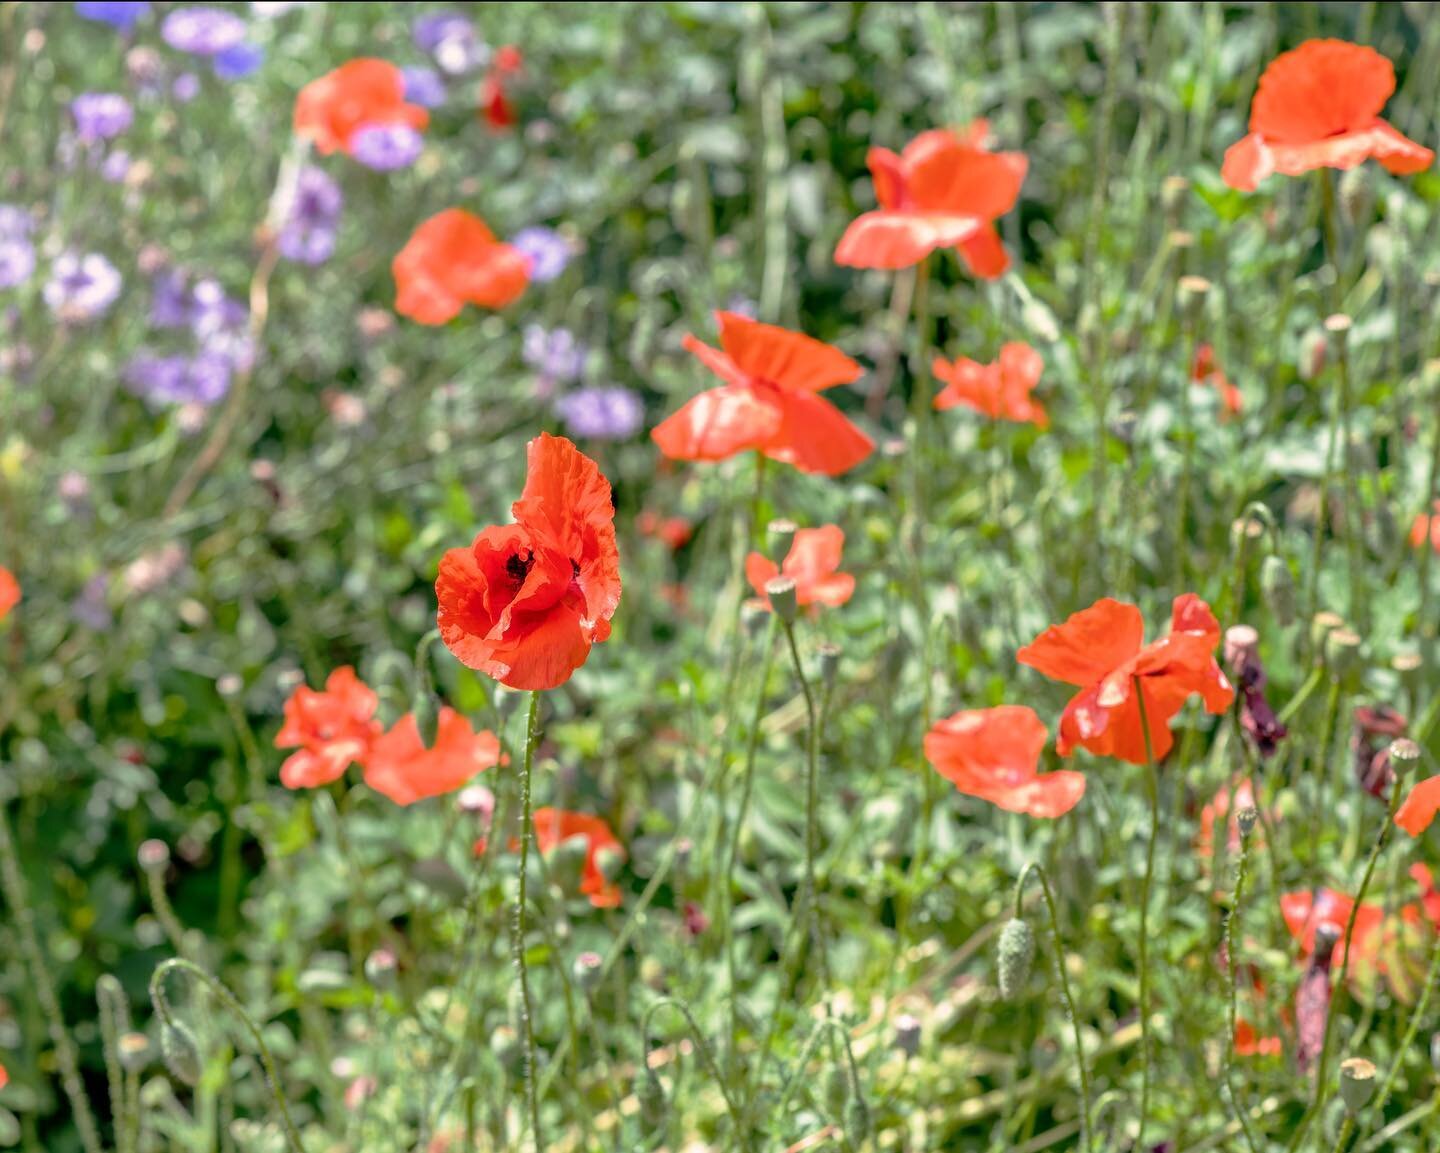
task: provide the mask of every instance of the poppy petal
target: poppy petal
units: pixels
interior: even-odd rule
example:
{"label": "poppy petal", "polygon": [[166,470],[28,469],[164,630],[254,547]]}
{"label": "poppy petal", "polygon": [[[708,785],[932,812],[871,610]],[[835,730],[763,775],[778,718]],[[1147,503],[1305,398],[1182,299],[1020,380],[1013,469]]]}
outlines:
{"label": "poppy petal", "polygon": [[907,190],[916,209],[921,212],[953,214],[991,221],[1007,213],[1014,207],[1028,168],[1028,161],[1022,153],[991,153],[964,143],[952,137],[953,145],[947,148],[932,148],[912,165],[907,179]]}
{"label": "poppy petal", "polygon": [[902,207],[905,193],[904,160],[891,150],[881,147],[873,147],[868,150],[866,163],[871,173],[876,199],[882,209],[896,210]]}
{"label": "poppy petal", "polygon": [[1143,638],[1143,617],[1138,607],[1104,597],[1088,608],[1073,614],[1062,624],[1051,627],[1017,653],[1017,660],[1056,680],[1079,686],[1091,686],[1138,654]]}
{"label": "poppy petal", "polygon": [[1350,132],[1376,118],[1396,88],[1393,63],[1370,47],[1333,39],[1316,39],[1307,42],[1274,58],[1261,76],[1252,105],[1250,129],[1274,143],[1292,143],[1313,141]]}
{"label": "poppy petal", "polygon": [[753,384],[751,377],[735,363],[727,353],[713,348],[692,335],[687,334],[683,339],[682,346],[699,360],[708,368],[728,384],[739,387],[747,387]]}
{"label": "poppy petal", "polygon": [[782,572],[800,583],[810,583],[837,571],[841,562],[845,537],[842,529],[834,524],[820,527],[798,530],[795,534],[782,567]]}
{"label": "poppy petal", "polygon": [[1275,160],[1263,139],[1256,133],[1251,133],[1229,147],[1225,153],[1221,170],[1222,181],[1228,186],[1241,192],[1253,192],[1263,180],[1275,171]]}
{"label": "poppy petal", "polygon": [[779,568],[774,561],[759,552],[750,552],[746,558],[745,567],[746,579],[758,597],[766,600],[765,584],[779,576]]}
{"label": "poppy petal", "polygon": [[981,279],[996,279],[1009,268],[1009,258],[996,228],[992,225],[986,225],[960,244],[959,249],[962,258],[971,274]]}
{"label": "poppy petal", "polygon": [[1440,808],[1440,776],[1433,776],[1417,783],[1411,790],[1395,814],[1394,823],[1413,837],[1420,837],[1433,821]]}
{"label": "poppy petal", "polygon": [[974,217],[939,213],[899,212],[878,210],[861,215],[848,226],[836,249],[834,259],[841,266],[882,269],[897,269],[915,265],[937,249],[956,246],[976,233],[984,222]]}
{"label": "poppy petal", "polygon": [[765,395],[746,385],[719,387],[697,395],[652,430],[651,438],[667,458],[683,460],[714,461],[727,459],[738,452],[765,447],[778,435],[784,422],[783,414],[775,398],[780,394]]}
{"label": "poppy petal", "polygon": [[1267,147],[1273,160],[1274,170],[1285,175],[1298,175],[1322,168],[1343,170],[1353,168],[1372,158],[1379,160],[1388,170],[1400,174],[1424,171],[1434,160],[1433,152],[1410,140],[1382,121],[1376,121],[1370,126],[1342,135],[1299,144],[1268,143]]}
{"label": "poppy petal", "polygon": [[834,347],[800,333],[755,321],[735,313],[719,312],[717,316],[723,350],[737,366],[752,379],[795,391],[818,391],[857,380],[864,373],[860,365]]}
{"label": "poppy petal", "polygon": [[21,599],[21,588],[14,576],[4,567],[0,565],[0,620],[4,619]]}
{"label": "poppy petal", "polygon": [[803,472],[833,476],[849,471],[868,457],[874,449],[874,442],[826,399],[818,395],[775,390],[774,397],[782,416],[781,426],[764,447],[765,456],[792,465]]}

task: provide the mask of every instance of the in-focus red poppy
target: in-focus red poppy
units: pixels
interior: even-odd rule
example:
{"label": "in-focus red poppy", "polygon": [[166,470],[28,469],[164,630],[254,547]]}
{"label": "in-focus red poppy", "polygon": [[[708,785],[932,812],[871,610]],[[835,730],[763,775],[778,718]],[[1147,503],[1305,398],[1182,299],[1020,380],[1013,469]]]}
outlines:
{"label": "in-focus red poppy", "polygon": [[842,558],[845,533],[836,525],[827,525],[818,528],[797,530],[782,567],[758,551],[748,554],[745,569],[747,579],[768,610],[770,606],[765,593],[766,583],[782,575],[795,581],[797,605],[840,607],[852,597],[855,587],[855,577],[838,571]]}
{"label": "in-focus red poppy", "polygon": [[940,411],[964,405],[991,418],[1020,423],[1031,423],[1042,429],[1048,427],[1048,417],[1044,409],[1032,396],[1043,370],[1043,361],[1038,351],[1023,342],[1009,342],[1003,346],[996,362],[984,364],[962,357],[951,363],[937,357],[932,364],[933,374],[946,386],[935,396],[934,407]]}
{"label": "in-focus red poppy", "polygon": [[398,805],[407,806],[420,800],[457,791],[465,786],[480,772],[502,762],[498,737],[487,729],[476,732],[465,717],[450,707],[440,709],[434,747],[425,749],[414,714],[406,714],[387,732],[373,742],[363,764],[365,784]]}
{"label": "in-focus red poppy", "polygon": [[1147,759],[1145,733],[1134,683],[1140,683],[1153,753],[1158,763],[1174,745],[1169,723],[1193,693],[1199,694],[1208,712],[1222,714],[1234,699],[1234,690],[1212,656],[1221,639],[1220,627],[1208,605],[1195,594],[1183,594],[1173,602],[1170,634],[1148,645],[1143,645],[1143,617],[1137,607],[1106,598],[1047,630],[1017,654],[1017,660],[1054,679],[1081,688],[1064,709],[1056,749],[1066,756],[1078,745],[1096,754],[1143,765]]}
{"label": "in-focus red poppy", "polygon": [[1331,39],[1308,41],[1272,60],[1260,78],[1250,114],[1250,133],[1226,151],[1221,172],[1224,183],[1240,191],[1253,191],[1269,174],[1297,175],[1321,168],[1350,169],[1373,157],[1394,174],[1421,172],[1432,164],[1435,153],[1401,134],[1378,115],[1396,88],[1393,63],[1369,47]]}
{"label": "in-focus red poppy", "polygon": [[19,583],[10,571],[0,565],[0,620],[4,619],[20,601],[22,593]]}
{"label": "in-focus red poppy", "polygon": [[621,890],[606,875],[600,861],[601,854],[613,855],[618,860],[624,860],[625,850],[606,822],[596,816],[542,806],[533,813],[533,822],[536,844],[542,853],[549,853],[565,841],[578,837],[586,840],[586,855],[581,878],[580,892],[597,908],[615,908],[621,903]]}
{"label": "in-focus red poppy", "polygon": [[1220,397],[1222,420],[1241,413],[1243,405],[1243,395],[1238,387],[1231,383],[1217,364],[1212,346],[1206,342],[1197,346],[1192,367],[1191,379],[1194,383],[1215,388]]}
{"label": "in-focus red poppy", "polygon": [[720,351],[687,334],[683,346],[726,384],[699,394],[651,431],[652,438],[665,456],[679,460],[719,461],[749,449],[807,472],[835,476],[855,467],[873,451],[873,442],[818,392],[856,380],[863,374],[861,366],[832,346],[804,335],[724,311],[715,313],[720,331]]}
{"label": "in-focus red poppy", "polygon": [[838,264],[854,267],[894,269],[915,265],[937,249],[956,248],[972,275],[990,280],[1004,273],[1010,262],[993,222],[1014,207],[1029,164],[1023,152],[990,152],[987,146],[988,123],[978,120],[963,130],[929,130],[911,141],[899,156],[886,148],[871,148],[867,158],[880,208],[859,216],[847,229],[834,253]]}
{"label": "in-focus red poppy", "polygon": [[586,660],[592,644],[606,641],[622,592],[610,486],[596,464],[567,439],[543,434],[527,446],[528,475],[520,499],[511,506],[515,524],[485,528],[468,548],[450,549],[441,560],[437,582],[438,624],[443,642],[461,662],[515,689],[538,690],[559,687]]}
{"label": "in-focus red poppy", "polygon": [[1417,515],[1412,525],[1409,538],[1412,545],[1418,548],[1423,547],[1428,542],[1435,552],[1440,553],[1440,500],[1434,500],[1429,514],[1423,513]]}
{"label": "in-focus red poppy", "polygon": [[1044,818],[1056,818],[1072,810],[1085,793],[1086,781],[1082,773],[1066,769],[1037,775],[1038,763],[1049,733],[1034,710],[1024,706],[1004,705],[986,709],[961,711],[935,724],[923,739],[925,759],[962,793],[990,802],[1003,810]]}
{"label": "in-focus red poppy", "polygon": [[275,738],[275,748],[300,748],[283,763],[280,774],[282,785],[290,789],[322,787],[340,778],[352,762],[363,761],[382,728],[374,718],[379,697],[358,678],[352,666],[341,667],[330,673],[323,692],[299,685],[284,704],[284,723]]}
{"label": "in-focus red poppy", "polygon": [[420,324],[441,325],[458,316],[466,303],[489,309],[500,309],[520,298],[530,279],[531,260],[513,246],[500,242],[481,219],[461,209],[447,209],[421,223],[391,263],[397,287],[396,311]]}
{"label": "in-focus red poppy", "polygon": [[294,132],[312,141],[319,152],[349,151],[353,135],[362,127],[400,125],[423,131],[428,124],[429,114],[425,108],[404,102],[404,75],[400,68],[386,61],[372,58],[358,58],[305,85],[297,97],[294,113]]}

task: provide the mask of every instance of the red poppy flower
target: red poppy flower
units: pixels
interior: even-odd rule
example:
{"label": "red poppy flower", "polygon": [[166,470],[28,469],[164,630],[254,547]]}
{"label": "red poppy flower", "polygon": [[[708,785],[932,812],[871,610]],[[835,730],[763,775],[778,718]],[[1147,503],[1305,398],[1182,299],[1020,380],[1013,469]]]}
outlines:
{"label": "red poppy flower", "polygon": [[1136,679],[1141,685],[1154,756],[1158,762],[1174,744],[1168,725],[1192,694],[1200,694],[1208,712],[1221,714],[1233,701],[1234,691],[1212,656],[1221,639],[1219,625],[1206,603],[1192,593],[1174,599],[1170,635],[1143,646],[1143,618],[1138,608],[1106,597],[1048,630],[1017,654],[1017,659],[1051,678],[1080,687],[1063,712],[1056,749],[1067,756],[1077,744],[1096,754],[1139,764],[1146,762],[1145,733],[1140,720],[1140,703],[1133,692]]}
{"label": "red poppy flower", "polygon": [[1239,388],[1232,384],[1217,365],[1212,346],[1206,342],[1197,347],[1192,368],[1191,380],[1196,384],[1207,385],[1216,389],[1220,396],[1222,420],[1241,413],[1243,405],[1243,395]]}
{"label": "red poppy flower", "polygon": [[376,694],[357,677],[353,668],[347,665],[331,672],[322,693],[300,684],[284,704],[284,723],[275,739],[275,748],[300,748],[283,763],[280,774],[282,785],[291,789],[320,787],[339,779],[352,761],[363,761],[381,727],[373,718],[379,701]]}
{"label": "red poppy flower", "polygon": [[1283,1052],[1283,1044],[1279,1036],[1263,1035],[1245,1018],[1237,1017],[1234,1036],[1234,1051],[1236,1056],[1277,1056]]}
{"label": "red poppy flower", "polygon": [[867,158],[880,208],[859,216],[847,229],[834,253],[838,264],[854,267],[894,269],[915,265],[938,248],[956,248],[973,275],[988,279],[999,277],[1010,264],[993,222],[1014,207],[1029,164],[1022,152],[994,153],[987,149],[988,124],[978,120],[965,130],[932,130],[919,135],[898,155],[885,148],[871,148]]}
{"label": "red poppy flower", "polygon": [[661,516],[649,510],[641,511],[637,521],[637,526],[642,535],[661,540],[673,551],[678,551],[693,538],[694,527],[688,519],[680,516]]}
{"label": "red poppy flower", "polygon": [[1311,40],[1275,58],[1262,75],[1251,107],[1250,134],[1226,150],[1221,175],[1227,186],[1249,192],[1271,173],[1295,175],[1321,168],[1350,169],[1373,157],[1394,174],[1421,172],[1432,164],[1435,153],[1401,134],[1378,115],[1396,87],[1392,62],[1370,48],[1336,40]]}
{"label": "red poppy flower", "polygon": [[406,125],[418,131],[425,130],[430,115],[423,107],[404,103],[404,75],[398,67],[386,61],[372,58],[359,58],[351,61],[305,86],[299,93],[294,110],[294,129],[297,135],[308,137],[322,154],[349,150],[353,134],[362,127],[382,125]]}
{"label": "red poppy flower", "polygon": [[1436,552],[1440,552],[1440,500],[1434,500],[1429,514],[1420,513],[1413,522],[1409,538],[1412,545],[1418,548],[1426,544],[1427,540]]}
{"label": "red poppy flower", "polygon": [[925,759],[963,794],[986,800],[1007,811],[1054,819],[1070,811],[1084,795],[1086,784],[1083,774],[1068,769],[1037,775],[1038,762],[1049,734],[1034,710],[1024,706],[1004,705],[987,709],[961,711],[935,724],[923,739]]}
{"label": "red poppy flower", "polygon": [[541,853],[548,853],[565,841],[577,837],[584,838],[587,846],[580,891],[595,908],[613,908],[621,904],[621,890],[607,878],[599,860],[601,853],[615,854],[622,860],[626,852],[605,821],[595,816],[546,807],[534,811],[533,821],[536,843]]}
{"label": "red poppy flower", "polygon": [[735,313],[717,312],[722,352],[687,334],[683,346],[726,383],[696,396],[652,431],[652,439],[667,458],[716,462],[750,449],[811,474],[838,475],[857,465],[873,451],[873,442],[818,392],[857,379],[863,374],[860,366],[837,349],[799,333],[755,321]]}
{"label": "red poppy flower", "polygon": [[421,223],[391,264],[397,287],[396,311],[420,324],[441,325],[456,317],[467,302],[483,308],[500,309],[520,298],[530,279],[530,259],[518,250],[499,241],[481,219],[461,209],[447,209]]}
{"label": "red poppy flower", "polygon": [[[1308,891],[1287,893],[1281,896],[1281,910],[1287,929],[1307,957],[1314,952],[1316,931],[1321,924],[1329,922],[1338,928],[1337,938],[1343,935],[1354,907],[1354,899],[1333,889],[1321,888],[1316,895]],[[1380,939],[1385,919],[1384,905],[1368,903],[1360,906],[1350,938],[1355,951],[1350,967],[1374,967],[1378,962]],[[1337,939],[1331,959],[1333,964],[1343,964],[1345,953],[1344,942]]]}
{"label": "red poppy flower", "polygon": [[443,641],[461,662],[517,689],[551,689],[565,682],[586,659],[592,645],[609,637],[610,621],[620,601],[621,583],[610,486],[596,464],[566,439],[543,434],[527,445],[528,475],[520,499],[512,505],[513,524],[485,528],[468,548],[452,549],[441,560],[437,582],[438,624]]}
{"label": "red poppy flower", "polygon": [[1440,776],[1433,776],[1415,783],[1395,814],[1394,823],[1413,837],[1419,837],[1427,830],[1440,810]]}
{"label": "red poppy flower", "polygon": [[5,1088],[9,1081],[9,1077],[8,1072],[4,1066],[0,1064],[0,1089]]}
{"label": "red poppy flower", "polygon": [[19,583],[10,571],[0,565],[0,620],[4,619],[21,599],[21,589]]}
{"label": "red poppy flower", "polygon": [[518,120],[517,112],[505,88],[506,78],[519,72],[524,60],[519,49],[512,45],[506,45],[497,50],[491,67],[482,81],[479,92],[479,102],[486,121],[492,131],[503,131],[515,125]]}
{"label": "red poppy flower", "polygon": [[366,784],[398,805],[406,806],[423,799],[456,791],[467,785],[476,774],[501,762],[500,744],[495,734],[487,730],[476,732],[465,717],[450,707],[440,709],[435,740],[432,748],[425,749],[414,714],[405,715],[386,733],[374,740],[364,761],[364,777]]}
{"label": "red poppy flower", "polygon": [[795,580],[797,605],[820,605],[837,607],[846,603],[854,593],[855,579],[852,575],[839,572],[844,542],[844,532],[836,525],[827,525],[818,528],[797,530],[783,564],[779,566],[759,552],[751,552],[747,558],[745,569],[747,579],[768,609],[770,604],[764,590],[766,583],[782,575]]}
{"label": "red poppy flower", "polygon": [[1409,870],[1409,875],[1421,889],[1421,906],[1426,919],[1433,925],[1440,926],[1440,891],[1437,891],[1431,871],[1425,864],[1416,862]]}
{"label": "red poppy flower", "polygon": [[952,363],[936,357],[932,366],[933,374],[946,385],[935,397],[934,408],[944,410],[963,405],[992,418],[1021,423],[1032,423],[1042,430],[1048,426],[1048,417],[1042,406],[1031,397],[1043,370],[1043,361],[1038,351],[1023,342],[1009,342],[1003,346],[998,359],[989,365],[962,357]]}

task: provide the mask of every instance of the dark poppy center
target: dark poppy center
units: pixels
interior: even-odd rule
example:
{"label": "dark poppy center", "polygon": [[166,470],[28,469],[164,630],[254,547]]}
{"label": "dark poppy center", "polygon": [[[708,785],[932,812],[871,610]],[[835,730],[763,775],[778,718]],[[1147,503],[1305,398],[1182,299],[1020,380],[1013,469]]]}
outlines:
{"label": "dark poppy center", "polygon": [[532,550],[526,550],[523,557],[518,551],[510,556],[506,563],[506,572],[517,585],[523,584],[534,563],[534,555]]}

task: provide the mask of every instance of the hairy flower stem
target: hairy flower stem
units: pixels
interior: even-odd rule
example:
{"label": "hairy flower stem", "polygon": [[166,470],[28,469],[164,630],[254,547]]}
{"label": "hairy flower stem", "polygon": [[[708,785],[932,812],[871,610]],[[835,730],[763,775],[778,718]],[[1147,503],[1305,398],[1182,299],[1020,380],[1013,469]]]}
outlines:
{"label": "hairy flower stem", "polygon": [[534,1038],[533,1009],[525,947],[527,908],[527,877],[530,844],[533,838],[531,776],[537,739],[539,692],[534,690],[531,694],[527,723],[525,749],[520,777],[521,803],[517,891],[512,920],[511,945],[512,960],[521,993],[521,1011],[524,1052],[524,1083],[529,1119],[535,1150],[540,1153],[544,1147],[540,1125],[539,1098],[536,1089],[536,1050]]}
{"label": "hairy flower stem", "polygon": [[[1251,1153],[1260,1153],[1249,1123],[1248,1112],[1239,1098],[1234,1081],[1235,1039],[1238,1013],[1237,1004],[1237,978],[1236,925],[1241,916],[1243,893],[1248,871],[1252,833],[1242,828],[1240,853],[1231,910],[1226,920],[1227,1033],[1224,1042],[1224,1080],[1232,1108]],[[1233,797],[1230,808],[1234,807]]]}
{"label": "hairy flower stem", "polygon": [[1432,434],[1433,443],[1423,507],[1421,515],[1426,518],[1421,522],[1426,530],[1420,541],[1421,553],[1419,567],[1419,605],[1416,620],[1422,643],[1435,637],[1437,630],[1437,623],[1429,609],[1431,597],[1430,580],[1432,557],[1436,550],[1433,546],[1436,513],[1435,502],[1440,499],[1440,374],[1437,374],[1430,411],[1434,414]]}
{"label": "hairy flower stem", "polygon": [[47,1022],[63,1089],[69,1102],[84,1153],[101,1153],[102,1147],[96,1122],[80,1075],[76,1048],[64,1020],[49,964],[41,948],[35,929],[35,917],[29,902],[13,839],[5,804],[0,802],[0,885],[20,939],[20,947],[35,995]]}
{"label": "hairy flower stem", "polygon": [[1200,307],[1192,307],[1185,310],[1187,333],[1187,361],[1182,367],[1179,410],[1182,445],[1182,469],[1176,506],[1175,585],[1177,590],[1190,587],[1189,576],[1190,538],[1188,524],[1193,482],[1195,437],[1191,393],[1192,388],[1191,375],[1199,345]]}
{"label": "hairy flower stem", "polygon": [[200,983],[243,1025],[255,1044],[265,1078],[278,1111],[290,1153],[305,1153],[303,1143],[294,1124],[274,1059],[259,1027],[226,985],[195,963],[182,958],[171,958],[158,965],[152,975],[149,986],[151,1001],[163,1026],[176,1029],[179,1025],[165,989],[166,980],[172,972],[180,972]]}
{"label": "hairy flower stem", "polygon": [[1141,1031],[1142,1071],[1139,1123],[1135,1147],[1144,1148],[1144,1135],[1148,1116],[1151,1079],[1151,1064],[1152,1056],[1150,1030],[1151,1000],[1149,965],[1149,932],[1148,913],[1152,888],[1159,819],[1158,776],[1142,682],[1139,677],[1132,677],[1132,684],[1138,706],[1146,753],[1146,786],[1150,818],[1140,910],[1139,947],[1139,1011]]}
{"label": "hairy flower stem", "polygon": [[801,948],[814,935],[817,944],[822,976],[826,968],[826,954],[823,931],[817,913],[816,858],[818,854],[818,768],[819,724],[815,701],[810,684],[805,675],[792,623],[783,621],[784,629],[796,676],[805,700],[808,724],[807,745],[806,825],[805,844],[805,883],[801,901]]}
{"label": "hairy flower stem", "polygon": [[729,1084],[723,1076],[710,1047],[688,1007],[676,997],[668,996],[658,999],[648,1006],[641,1020],[641,1041],[643,1052],[641,1064],[642,1075],[650,1075],[650,1054],[649,1031],[651,1021],[656,1012],[664,1008],[672,1008],[683,1017],[696,1049],[708,1073],[719,1090],[735,1127],[735,1138],[743,1149],[753,1150],[754,1142],[746,1127],[744,1118],[731,1094]]}
{"label": "hairy flower stem", "polygon": [[1032,861],[1025,866],[1017,880],[1014,893],[1014,918],[1023,919],[1023,889],[1031,873],[1039,878],[1049,919],[1053,945],[1053,962],[1067,1013],[1072,1025],[1080,1092],[1081,1153],[1089,1153],[1092,1141],[1092,1121],[1091,1090],[1080,1023],[1065,964],[1055,904],[1046,872],[1040,864]]}

